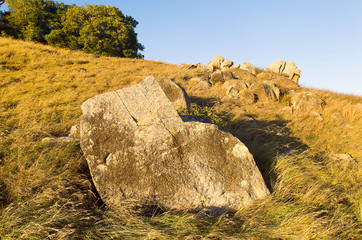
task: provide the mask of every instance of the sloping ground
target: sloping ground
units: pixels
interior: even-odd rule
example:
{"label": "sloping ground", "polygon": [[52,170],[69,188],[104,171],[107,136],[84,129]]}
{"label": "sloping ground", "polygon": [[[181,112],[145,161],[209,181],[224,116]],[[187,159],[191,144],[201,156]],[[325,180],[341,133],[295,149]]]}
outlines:
{"label": "sloping ground", "polygon": [[[0,239],[205,239],[359,239],[362,234],[362,162],[361,135],[362,129],[361,97],[310,89],[299,89],[295,91],[312,91],[326,102],[326,107],[317,111],[290,111],[292,93],[286,92],[279,101],[261,102],[246,104],[242,100],[216,97],[217,87],[212,92],[192,88],[191,77],[208,77],[208,73],[198,70],[189,70],[159,62],[129,59],[99,57],[78,52],[59,49],[32,43],[0,38]],[[60,145],[40,141],[45,137],[66,136],[71,126],[78,123],[81,115],[80,105],[87,99],[97,94],[118,89],[139,81],[146,75],[172,78],[189,90],[192,100],[202,106],[184,111],[207,115],[214,121],[231,132],[249,147],[268,185],[273,192],[271,197],[245,208],[236,209],[218,218],[210,218],[193,213],[158,213],[157,209],[148,213],[127,202],[117,210],[109,209],[101,203],[93,187],[86,162],[76,142]],[[329,156],[338,153],[347,153],[356,160],[350,162]]]}

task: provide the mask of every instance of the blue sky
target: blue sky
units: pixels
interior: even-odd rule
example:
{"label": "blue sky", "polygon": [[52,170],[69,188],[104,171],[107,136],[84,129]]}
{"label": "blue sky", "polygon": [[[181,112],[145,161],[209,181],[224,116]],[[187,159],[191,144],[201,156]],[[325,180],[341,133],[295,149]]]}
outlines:
{"label": "blue sky", "polygon": [[139,23],[136,29],[139,41],[145,46],[145,59],[161,61],[178,64],[200,62],[206,65],[215,55],[221,55],[237,63],[248,61],[259,67],[266,67],[276,60],[281,59],[286,61],[293,60],[302,71],[300,82],[302,86],[330,90],[343,93],[362,95],[362,0],[256,0],[223,0],[113,0],[105,1],[77,0],[62,0],[67,4],[85,5],[85,3],[110,5],[118,7],[122,12],[135,18]]}

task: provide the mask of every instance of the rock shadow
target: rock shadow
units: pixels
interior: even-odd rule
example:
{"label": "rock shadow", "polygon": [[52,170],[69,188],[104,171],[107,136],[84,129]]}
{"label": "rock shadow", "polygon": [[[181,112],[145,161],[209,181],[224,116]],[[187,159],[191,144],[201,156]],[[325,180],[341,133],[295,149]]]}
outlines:
{"label": "rock shadow", "polygon": [[274,167],[278,156],[282,155],[286,155],[294,151],[304,151],[309,147],[299,139],[293,136],[289,128],[287,127],[288,121],[282,119],[278,120],[268,121],[250,120],[250,114],[245,120],[241,119],[233,121],[228,131],[244,143],[252,154],[257,165],[270,191],[273,192],[274,185],[277,179],[277,174]]}

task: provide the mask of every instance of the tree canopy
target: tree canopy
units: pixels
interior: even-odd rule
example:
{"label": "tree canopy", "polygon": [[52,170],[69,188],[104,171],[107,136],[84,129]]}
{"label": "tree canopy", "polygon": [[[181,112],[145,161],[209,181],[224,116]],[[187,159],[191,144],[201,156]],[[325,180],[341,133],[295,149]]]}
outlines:
{"label": "tree canopy", "polygon": [[45,43],[55,46],[79,50],[99,55],[138,58],[144,57],[139,53],[145,48],[137,41],[137,34],[134,29],[139,23],[130,16],[126,16],[116,7],[100,5],[71,6],[49,0],[6,0],[10,11],[0,13],[0,30],[3,35],[8,35],[17,38]]}

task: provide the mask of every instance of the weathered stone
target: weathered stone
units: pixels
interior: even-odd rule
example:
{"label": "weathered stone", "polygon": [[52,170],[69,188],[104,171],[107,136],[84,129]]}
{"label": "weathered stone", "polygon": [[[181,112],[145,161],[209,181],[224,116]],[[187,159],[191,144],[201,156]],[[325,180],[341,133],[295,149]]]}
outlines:
{"label": "weathered stone", "polygon": [[278,73],[282,73],[284,71],[286,64],[286,62],[281,60],[278,60],[276,61],[269,66],[268,66],[266,70],[268,70],[272,72]]}
{"label": "weathered stone", "polygon": [[149,78],[134,86],[95,96],[82,104],[83,115],[81,121],[81,146],[87,160],[94,183],[103,201],[109,205],[116,205],[121,203],[125,200],[134,200],[141,203],[161,205],[169,209],[186,209],[200,206],[213,207],[230,207],[248,204],[256,199],[266,197],[269,192],[251,154],[242,142],[228,133],[219,130],[216,125],[197,122],[183,122],[155,79]]}
{"label": "weathered stone", "polygon": [[288,61],[290,62],[286,63],[284,71],[282,73],[287,75],[287,77],[297,83],[298,83],[300,77],[301,71],[302,70],[298,69],[293,61]]}
{"label": "weathered stone", "polygon": [[222,71],[223,79],[225,81],[229,80],[236,79],[232,72],[228,70],[224,70],[226,71]]}
{"label": "weathered stone", "polygon": [[251,82],[255,80],[256,80],[256,79],[255,75],[254,75],[249,72],[245,70],[233,68],[230,68],[230,70],[234,76],[236,78],[247,81]]}
{"label": "weathered stone", "polygon": [[229,69],[233,64],[233,63],[230,59],[226,59],[221,63],[220,68],[223,70]]}
{"label": "weathered stone", "polygon": [[325,103],[322,99],[321,99],[315,94],[311,92],[298,92],[294,93],[291,99],[291,102],[293,109],[298,110],[304,110],[317,109],[321,109]]}
{"label": "weathered stone", "polygon": [[221,56],[215,56],[210,63],[209,62],[206,66],[207,69],[213,72],[214,71],[218,69],[221,69],[221,64],[224,60],[225,59]]}
{"label": "weathered stone", "polygon": [[213,86],[212,85],[208,80],[208,79],[200,77],[194,77],[196,78],[192,78],[188,81],[188,85],[187,90],[188,92],[208,90],[209,89]]}
{"label": "weathered stone", "polygon": [[217,70],[211,74],[210,82],[214,85],[215,84],[219,82],[224,82],[224,80],[222,72],[219,70]]}
{"label": "weathered stone", "polygon": [[255,75],[256,73],[256,71],[253,65],[252,64],[248,62],[244,62],[239,68],[243,70],[247,71],[252,74]]}
{"label": "weathered stone", "polygon": [[241,65],[239,64],[237,64],[230,67],[231,68],[236,68],[236,69],[240,68]]}
{"label": "weathered stone", "polygon": [[80,136],[80,124],[78,124],[73,126],[72,126],[70,130],[70,132],[68,136],[71,137],[79,138]]}
{"label": "weathered stone", "polygon": [[219,83],[223,83],[225,81],[235,79],[235,77],[231,71],[227,70],[223,71],[217,70],[211,74],[211,76],[210,81],[213,85],[219,82]]}
{"label": "weathered stone", "polygon": [[187,69],[203,69],[206,67],[204,66],[200,63],[196,63],[194,64],[182,64],[181,63],[180,68]]}
{"label": "weathered stone", "polygon": [[[175,80],[164,78],[166,79],[159,79],[158,81],[162,89],[168,98],[172,103],[176,109],[190,107],[191,103],[191,102],[185,90],[178,84],[174,81]],[[150,77],[153,78],[155,77]]]}
{"label": "weathered stone", "polygon": [[352,156],[348,154],[343,153],[339,153],[337,154],[330,154],[329,156],[332,160],[337,161],[342,165],[342,166],[347,167],[358,165],[358,163],[356,159],[352,158]]}
{"label": "weathered stone", "polygon": [[225,81],[222,87],[224,88],[226,96],[230,98],[237,98],[238,94],[243,90],[247,89],[248,88],[248,84],[245,82],[241,80],[227,80],[229,81]]}
{"label": "weathered stone", "polygon": [[258,82],[252,85],[251,85],[250,89],[257,97],[257,101],[269,102],[270,101],[275,101],[279,100],[280,92],[275,83],[270,81],[265,81],[261,82]]}

